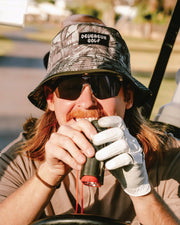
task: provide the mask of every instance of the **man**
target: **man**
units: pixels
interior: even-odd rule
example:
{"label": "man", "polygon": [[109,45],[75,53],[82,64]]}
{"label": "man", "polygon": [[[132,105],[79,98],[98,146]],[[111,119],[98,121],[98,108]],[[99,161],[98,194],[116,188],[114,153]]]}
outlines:
{"label": "man", "polygon": [[[104,216],[122,221],[131,221],[133,225],[138,223],[147,224],[179,224],[180,211],[179,188],[180,177],[178,170],[180,161],[179,142],[158,129],[153,128],[141,117],[138,109],[150,96],[150,91],[131,75],[129,53],[127,46],[117,30],[92,21],[90,23],[78,21],[63,28],[52,41],[46,77],[28,96],[29,100],[36,106],[45,111],[41,118],[37,120],[29,120],[25,126],[25,131],[23,140],[7,149],[2,153],[0,161],[0,199],[1,203],[0,214],[2,224],[28,224],[35,220],[46,216],[79,212],[79,206],[83,207],[84,213]],[[95,156],[98,161],[105,162],[104,182],[101,187],[95,187],[83,186],[83,205],[76,203],[76,189],[81,181],[76,176],[83,166],[87,159]],[[95,127],[91,124],[91,120],[97,120],[100,127],[105,129],[97,134]],[[95,153],[94,146],[100,146],[104,144],[108,144]],[[146,166],[145,164],[144,153],[146,157]]]}

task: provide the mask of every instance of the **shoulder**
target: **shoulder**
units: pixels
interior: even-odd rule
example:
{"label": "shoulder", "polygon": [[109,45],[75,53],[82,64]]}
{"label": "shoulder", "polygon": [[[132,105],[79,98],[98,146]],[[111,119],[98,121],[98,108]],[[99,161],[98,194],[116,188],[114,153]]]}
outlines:
{"label": "shoulder", "polygon": [[11,174],[20,173],[18,174],[26,173],[27,179],[33,174],[33,168],[36,168],[36,164],[30,158],[29,159],[25,153],[22,153],[20,147],[23,142],[25,139],[22,132],[16,139],[3,149],[0,153],[0,177],[7,173]]}
{"label": "shoulder", "polygon": [[163,155],[162,162],[161,162],[163,166],[170,167],[170,165],[174,167],[176,166],[180,167],[180,140],[175,138],[170,138],[168,142],[167,141],[167,145],[165,151],[163,151]]}
{"label": "shoulder", "polygon": [[37,163],[33,161],[24,154],[22,153],[21,152],[19,147],[21,143],[23,143],[24,138],[22,134],[20,134],[18,138],[11,143],[5,148],[0,153],[0,202],[2,201],[17,189],[23,184],[34,174],[38,164],[38,161]]}
{"label": "shoulder", "polygon": [[20,143],[22,143],[24,140],[23,133],[20,133],[19,136],[10,143],[3,149],[2,150],[0,153],[0,157],[4,155],[5,154],[11,154],[9,155],[13,154],[13,155],[15,154],[18,147]]}
{"label": "shoulder", "polygon": [[[180,140],[173,138],[169,138],[168,142],[166,144],[162,150],[162,157],[156,161],[150,171],[150,175],[153,173],[158,172],[158,175],[161,175],[161,177],[167,177],[172,175],[172,173],[176,172],[177,168],[179,168],[180,166]],[[180,177],[180,174],[179,175]]]}
{"label": "shoulder", "polygon": [[167,144],[164,151],[161,152],[163,152],[162,159],[157,160],[152,167],[149,172],[149,178],[153,185],[153,186],[158,188],[158,190],[163,190],[159,192],[165,193],[165,188],[167,191],[168,187],[170,192],[171,191],[170,186],[172,189],[176,187],[178,189],[174,191],[178,190],[180,183],[180,172],[179,174],[180,166],[180,141],[177,139],[170,139]]}
{"label": "shoulder", "polygon": [[158,193],[179,218],[180,218],[180,172],[179,174],[180,168],[180,141],[176,139],[171,139],[169,143],[167,144],[165,152],[164,150],[162,160],[156,160],[158,161],[154,163],[153,169],[152,167],[149,174],[149,179],[151,183],[155,189]]}

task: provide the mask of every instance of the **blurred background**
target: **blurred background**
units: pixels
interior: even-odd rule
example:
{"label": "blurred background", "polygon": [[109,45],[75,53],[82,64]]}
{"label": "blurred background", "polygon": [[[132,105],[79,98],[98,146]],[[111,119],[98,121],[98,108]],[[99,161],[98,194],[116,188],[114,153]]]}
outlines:
{"label": "blurred background", "polygon": [[[169,23],[172,14],[177,1],[175,0],[85,0],[28,0],[26,10],[24,17],[24,26],[0,25],[0,149],[2,149],[17,136],[22,130],[23,123],[29,116],[38,117],[43,113],[34,107],[28,100],[27,96],[36,86],[42,79],[46,73],[43,63],[43,57],[50,48],[50,41],[61,28],[62,21],[68,16],[74,14],[88,14],[101,18],[107,26],[111,26],[119,30],[124,39],[125,39],[130,51],[132,72],[134,76],[146,86],[148,87]],[[176,73],[180,67],[180,35],[178,34],[170,57],[168,62],[163,80],[160,87],[150,119],[153,121],[161,106],[171,101],[177,86],[175,79]],[[0,0],[0,8],[2,8]]]}

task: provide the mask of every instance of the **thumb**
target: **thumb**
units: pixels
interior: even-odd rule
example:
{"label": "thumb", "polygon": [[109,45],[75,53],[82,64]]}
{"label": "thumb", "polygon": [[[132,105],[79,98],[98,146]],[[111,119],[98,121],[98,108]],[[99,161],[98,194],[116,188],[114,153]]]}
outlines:
{"label": "thumb", "polygon": [[119,127],[124,131],[126,128],[126,126],[122,118],[118,116],[105,116],[107,117],[103,117],[98,120],[98,122],[99,126],[104,127]]}

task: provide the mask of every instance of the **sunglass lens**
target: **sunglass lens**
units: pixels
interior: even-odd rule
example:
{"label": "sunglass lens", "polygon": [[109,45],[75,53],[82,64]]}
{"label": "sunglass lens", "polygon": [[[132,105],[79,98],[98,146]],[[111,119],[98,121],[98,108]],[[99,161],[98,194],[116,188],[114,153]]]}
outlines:
{"label": "sunglass lens", "polygon": [[117,96],[119,92],[121,85],[121,84],[117,77],[111,77],[107,75],[103,76],[96,76],[92,77],[91,84],[93,91],[94,95],[98,98],[100,99],[104,99]]}
{"label": "sunglass lens", "polygon": [[91,86],[92,91],[96,98],[103,99],[114,97],[118,95],[121,85],[121,83],[117,77],[115,77],[107,75],[92,75],[89,77],[76,77],[70,77],[66,79],[61,80],[58,85],[56,89],[56,93],[57,97],[64,99],[72,100],[76,100],[80,95],[82,90],[82,85],[88,82]]}
{"label": "sunglass lens", "polygon": [[64,99],[73,100],[77,99],[80,95],[81,93],[82,85],[81,78],[75,77],[74,78],[66,79],[61,81],[58,86],[57,88],[58,92],[58,97]]}

